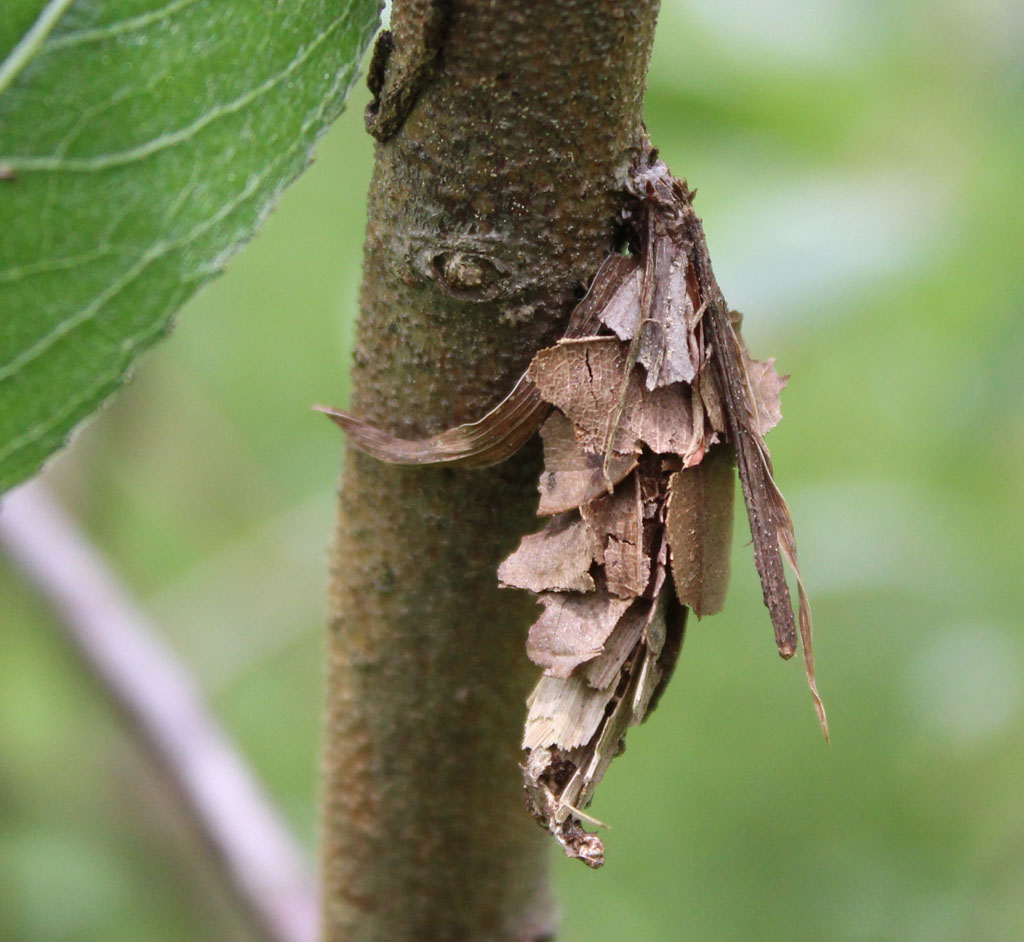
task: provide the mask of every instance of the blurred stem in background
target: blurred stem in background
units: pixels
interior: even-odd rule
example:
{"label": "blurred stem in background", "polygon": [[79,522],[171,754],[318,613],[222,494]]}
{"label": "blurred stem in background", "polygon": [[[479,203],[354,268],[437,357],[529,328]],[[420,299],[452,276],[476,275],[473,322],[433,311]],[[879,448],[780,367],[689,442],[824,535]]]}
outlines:
{"label": "blurred stem in background", "polygon": [[[641,139],[644,86],[657,10],[654,0],[624,5],[613,0],[450,3],[440,25],[434,5],[408,0],[392,8],[393,49],[384,75],[369,71],[377,95],[367,124],[378,140],[371,186],[351,412],[411,438],[480,417],[510,390],[537,348],[552,340],[613,241],[626,173]],[[536,675],[524,652],[525,631],[534,617],[531,599],[497,589],[496,567],[521,536],[536,529],[537,447],[528,447],[509,461],[486,471],[397,469],[349,452],[342,481],[332,584],[323,829],[325,939],[332,941],[442,939],[540,940],[552,937],[555,922],[547,884],[548,841],[524,810],[518,766],[525,696]]]}
{"label": "blurred stem in background", "polygon": [[96,549],[39,483],[31,483],[5,496],[0,521],[0,547],[52,609],[67,638],[135,736],[136,740],[180,798],[180,811],[204,841],[218,864],[217,872],[248,915],[259,938],[272,942],[312,942],[316,932],[316,902],[305,854],[291,836],[245,762],[206,707],[189,672],[179,662]]}

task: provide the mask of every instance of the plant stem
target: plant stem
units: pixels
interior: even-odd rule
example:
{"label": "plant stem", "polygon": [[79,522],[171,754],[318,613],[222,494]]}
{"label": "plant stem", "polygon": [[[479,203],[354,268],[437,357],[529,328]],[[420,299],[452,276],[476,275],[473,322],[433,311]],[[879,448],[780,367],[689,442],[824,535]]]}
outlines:
{"label": "plant stem", "polygon": [[307,859],[244,760],[208,709],[190,674],[163,642],[157,629],[134,602],[105,559],[37,481],[6,494],[0,518],[0,547],[50,606],[85,667],[91,672],[146,754],[161,771],[180,800],[179,807],[211,853],[218,875],[248,916],[255,936],[268,942],[308,942],[315,937],[317,908]]}
{"label": "plant stem", "polygon": [[[396,0],[392,15],[393,47],[383,87],[412,74],[419,88],[383,100],[412,106],[401,122],[388,115],[389,136],[378,145],[371,191],[351,411],[398,434],[415,437],[479,417],[508,392],[536,350],[557,337],[574,302],[614,243],[628,167],[642,142],[643,89],[657,9],[655,0],[455,0],[443,4]],[[414,939],[540,940],[554,936],[553,906],[547,884],[548,840],[525,812],[518,761],[525,697],[537,674],[523,650],[534,607],[524,593],[497,589],[496,567],[523,534],[534,531],[539,449],[530,445],[504,465],[483,471],[394,468],[349,451],[341,486],[332,575],[323,797],[324,937],[329,942],[401,942]]]}

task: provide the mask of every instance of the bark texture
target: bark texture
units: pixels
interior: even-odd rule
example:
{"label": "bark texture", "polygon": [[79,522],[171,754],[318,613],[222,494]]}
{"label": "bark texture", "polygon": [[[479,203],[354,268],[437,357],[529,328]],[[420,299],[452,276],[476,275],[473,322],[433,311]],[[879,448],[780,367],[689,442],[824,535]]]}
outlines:
{"label": "bark texture", "polygon": [[[374,58],[372,82],[379,99],[367,122],[378,141],[371,189],[351,411],[408,438],[478,418],[507,393],[535,352],[563,329],[569,311],[614,241],[627,170],[643,138],[641,122],[644,83],[657,9],[656,0],[455,0],[443,4],[395,0],[391,45]],[[330,942],[402,942],[406,940],[538,940],[553,937],[555,919],[547,884],[548,839],[526,814],[518,768],[525,697],[537,675],[523,648],[536,608],[526,594],[497,588],[496,567],[523,533],[535,530],[539,449],[528,446],[510,461],[485,471],[394,468],[349,451],[340,489],[338,526],[332,569],[323,822],[324,938]]]}

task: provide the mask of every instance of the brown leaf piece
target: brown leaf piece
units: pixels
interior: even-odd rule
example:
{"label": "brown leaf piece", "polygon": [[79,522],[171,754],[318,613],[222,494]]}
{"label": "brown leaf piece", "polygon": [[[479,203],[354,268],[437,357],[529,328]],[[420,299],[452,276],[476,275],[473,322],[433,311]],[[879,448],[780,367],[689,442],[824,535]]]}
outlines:
{"label": "brown leaf piece", "polygon": [[651,577],[651,561],[644,551],[643,510],[638,477],[634,473],[612,494],[601,497],[581,507],[580,512],[597,546],[597,559],[604,567],[608,591],[617,596],[632,599],[643,594]]}
{"label": "brown leaf piece", "polygon": [[600,547],[592,531],[582,519],[570,514],[563,514],[552,518],[543,530],[523,537],[517,550],[502,562],[498,570],[498,578],[504,586],[526,589],[538,593],[550,590],[569,592],[589,592],[596,588],[589,570]]}
{"label": "brown leaf piece", "polygon": [[314,406],[315,410],[326,414],[347,433],[353,447],[383,462],[408,465],[447,464],[475,468],[482,468],[505,460],[530,439],[550,411],[550,405],[542,400],[533,384],[521,378],[509,396],[477,422],[458,426],[431,437],[418,440],[409,440],[396,437],[371,424],[342,411],[322,406]]}
{"label": "brown leaf piece", "polygon": [[705,366],[698,375],[697,389],[704,413],[711,428],[715,432],[724,433],[728,431],[721,398],[713,369]]}
{"label": "brown leaf piece", "polygon": [[544,592],[537,597],[546,609],[531,628],[527,639],[527,653],[531,660],[545,668],[545,673],[552,677],[567,678],[575,667],[600,655],[604,648],[604,644],[622,615],[630,604],[630,600],[614,597],[605,590],[599,589],[587,594]]}
{"label": "brown leaf piece", "polygon": [[[526,374],[546,401],[551,402],[574,423],[576,439],[584,449],[604,456],[606,452],[623,456],[637,451],[637,435],[631,430],[640,396],[641,387],[635,375],[626,373],[626,358],[627,346],[613,337],[591,337],[579,341],[559,343],[536,354]],[[616,429],[612,420],[620,399],[624,395],[626,411]]]}
{"label": "brown leaf piece", "polygon": [[575,673],[567,679],[543,675],[527,699],[528,715],[523,738],[523,748],[532,749],[553,746],[566,751],[585,745],[593,736],[604,718],[607,706],[615,693],[617,674],[601,688],[589,684],[584,676]]}
{"label": "brown leaf piece", "polygon": [[626,477],[637,465],[636,453],[620,456],[613,456],[606,466],[601,453],[587,451],[576,441],[572,422],[558,411],[553,411],[540,430],[544,445],[544,468],[539,483],[540,499],[538,515],[547,516],[572,510],[605,493],[609,485],[613,487]]}
{"label": "brown leaf piece", "polygon": [[648,390],[678,382],[690,383],[696,375],[696,368],[690,354],[690,335],[695,313],[687,292],[687,261],[685,248],[675,244],[670,238],[659,238],[654,243],[654,252],[649,254],[649,265],[626,278],[602,314],[601,320],[623,341],[638,339],[636,360],[646,369],[645,385]]}
{"label": "brown leaf piece", "polygon": [[744,365],[749,388],[750,406],[750,425],[762,437],[782,420],[780,394],[789,377],[780,377],[774,366],[774,358],[764,361],[756,361],[745,355]]}
{"label": "brown leaf piece", "polygon": [[600,320],[618,336],[620,340],[629,341],[635,336],[642,320],[640,305],[645,275],[645,268],[638,264],[622,281],[600,314]]}
{"label": "brown leaf piece", "polygon": [[694,316],[694,310],[687,293],[687,266],[686,247],[670,238],[654,238],[654,252],[649,252],[646,260],[647,271],[641,303],[645,318],[640,328],[641,333],[638,360],[647,369],[646,386],[649,390],[676,382],[690,383],[696,375],[696,369],[690,355],[689,337]]}
{"label": "brown leaf piece", "polygon": [[552,403],[574,423],[576,440],[585,450],[613,457],[635,453],[643,441],[655,452],[685,454],[693,450],[695,441],[688,389],[680,384],[646,391],[636,371],[626,372],[629,346],[613,337],[594,337],[565,343],[538,352],[526,374],[546,400]]}
{"label": "brown leaf piece", "polygon": [[670,478],[666,525],[675,590],[680,602],[691,607],[698,618],[721,611],[724,605],[730,574],[730,555],[732,534],[735,472],[731,446],[717,445],[709,450],[699,465],[672,474]]}
{"label": "brown leaf piece", "polygon": [[703,446],[704,430],[695,428],[693,424],[690,391],[690,387],[681,384],[657,389],[652,392],[643,392],[636,417],[628,428],[654,452],[660,454],[678,454],[686,462]]}
{"label": "brown leaf piece", "polygon": [[654,603],[647,600],[639,600],[626,611],[605,643],[602,654],[585,665],[584,674],[589,685],[597,689],[604,689],[619,678],[623,665],[643,636],[644,630],[652,619],[654,612]]}

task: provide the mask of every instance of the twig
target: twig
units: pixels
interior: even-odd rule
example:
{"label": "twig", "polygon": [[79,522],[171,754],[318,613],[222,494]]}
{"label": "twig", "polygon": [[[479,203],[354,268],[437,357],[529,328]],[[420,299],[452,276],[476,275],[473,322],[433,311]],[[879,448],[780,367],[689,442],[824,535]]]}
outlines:
{"label": "twig", "polygon": [[4,497],[0,515],[0,546],[51,606],[79,654],[183,800],[184,809],[215,854],[224,879],[256,923],[263,937],[272,942],[312,942],[316,935],[317,905],[308,862],[236,749],[207,710],[192,678],[162,641],[153,625],[128,595],[105,560],[39,484],[31,483]]}

